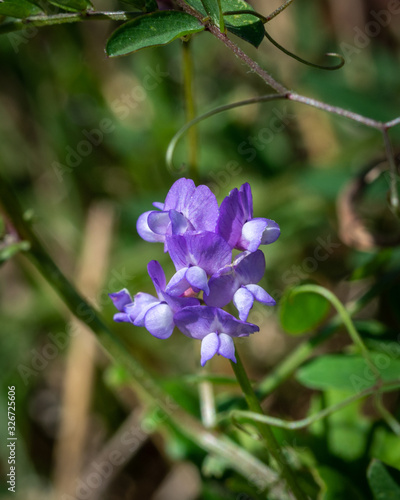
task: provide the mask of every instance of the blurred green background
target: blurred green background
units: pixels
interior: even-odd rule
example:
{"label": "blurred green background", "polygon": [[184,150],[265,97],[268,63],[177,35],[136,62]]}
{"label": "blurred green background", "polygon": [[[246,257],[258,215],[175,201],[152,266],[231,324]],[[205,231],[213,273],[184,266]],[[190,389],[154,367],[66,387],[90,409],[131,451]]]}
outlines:
{"label": "blurred green background", "polygon": [[[108,258],[97,271],[95,252],[91,266],[103,277],[95,293],[89,296],[109,320],[115,311],[106,294],[126,286],[133,294],[142,291],[153,293],[145,266],[150,259],[160,260],[169,279],[174,269],[160,246],[141,241],[135,230],[136,218],[156,201],[162,201],[173,181],[187,172],[168,172],[164,156],[170,139],[185,122],[182,76],[182,42],[116,59],[106,58],[103,45],[117,23],[98,21],[19,32],[0,36],[0,162],[26,210],[30,209],[34,227],[59,266],[71,279],[77,279],[85,241],[85,229],[90,212],[99,210],[95,236],[112,240]],[[374,130],[311,108],[279,101],[242,107],[213,117],[198,126],[200,182],[210,185],[221,202],[231,189],[247,181],[252,185],[256,216],[272,218],[280,224],[282,235],[274,245],[263,249],[268,267],[262,285],[278,300],[286,287],[310,279],[331,289],[345,302],[361,295],[383,272],[394,272],[400,264],[400,253],[396,247],[357,249],[340,240],[337,202],[345,186],[370,164],[384,158],[382,136]],[[242,42],[238,43],[280,81],[297,92],[384,121],[397,117],[400,107],[400,14],[395,15],[372,37],[360,38],[374,13],[387,9],[387,2],[375,0],[334,0],[318,1],[299,0],[272,22],[268,32],[287,48],[312,61],[325,62],[324,52],[346,52],[347,64],[336,73],[309,68],[285,56],[265,40],[258,51]],[[60,459],[57,442],[63,411],[62,389],[69,348],[56,346],[56,355],[36,370],[33,359],[60,333],[67,338],[71,318],[55,294],[24,257],[18,256],[0,268],[0,355],[2,387],[1,406],[6,405],[6,386],[17,386],[18,466],[18,499],[52,498]],[[201,469],[203,454],[175,436],[156,434],[146,439],[97,499],[232,499],[259,498],[247,483],[225,470],[219,479]],[[354,406],[337,418],[301,434],[288,444],[319,460],[321,476],[349,488],[326,498],[371,498],[362,475],[371,456],[378,456],[393,466],[400,464],[400,444],[377,420],[372,410]],[[213,107],[270,92],[264,83],[211,36],[205,33],[192,39],[197,114]],[[97,353],[87,415],[90,432],[85,433],[82,464],[93,458],[134,409],[142,419],[142,407],[125,383],[122,370],[110,367],[103,353]],[[176,397],[195,414],[199,414],[196,386],[183,382],[183,377],[199,370],[199,347],[179,333],[166,342],[155,339],[143,329],[120,323],[114,327],[151,371],[168,381]],[[239,345],[253,379],[260,379],[303,339],[283,334],[276,311],[256,309],[248,320],[260,322],[260,332]],[[398,234],[399,226],[387,206],[388,183],[382,174],[367,187],[360,208],[367,229],[387,236]],[[269,413],[291,419],[304,417],[314,395],[291,379],[264,402]],[[377,298],[361,313],[361,319],[379,321],[394,338],[399,330],[398,283],[390,293]],[[339,331],[323,350],[338,351],[349,343],[345,332]],[[97,10],[125,9],[123,2],[93,1]],[[176,150],[175,165],[187,162],[187,144],[184,138]],[[211,370],[231,376],[230,367],[223,358],[213,361]],[[280,4],[275,1],[263,2],[252,2],[256,9],[266,15]],[[334,242],[325,260],[314,257],[320,242]],[[340,395],[327,391],[321,404],[335,401]],[[398,399],[391,395],[389,409],[399,415]],[[394,145],[400,142],[400,127],[390,131]],[[102,217],[113,220],[111,233],[107,222],[102,235]],[[180,487],[167,485],[175,473]],[[0,496],[8,498],[6,485],[2,482]],[[193,487],[184,497],[182,483]],[[2,462],[7,451],[1,446]]]}

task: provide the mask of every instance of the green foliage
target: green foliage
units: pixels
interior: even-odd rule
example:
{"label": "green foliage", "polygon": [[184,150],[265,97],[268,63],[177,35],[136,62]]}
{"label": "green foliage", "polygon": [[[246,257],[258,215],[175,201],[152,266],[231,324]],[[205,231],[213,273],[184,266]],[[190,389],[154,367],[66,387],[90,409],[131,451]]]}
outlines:
{"label": "green foliage", "polygon": [[[262,22],[257,17],[247,14],[237,14],[235,15],[225,16],[225,23],[226,27],[229,31],[257,48],[264,39],[264,27]],[[221,0],[222,5],[224,12],[246,10],[255,10],[248,3],[243,0]]]}
{"label": "green foliage", "polygon": [[[368,366],[364,358],[358,355],[352,355],[332,354],[315,358],[297,371],[297,380],[309,388],[322,390],[331,388],[356,393],[374,386],[376,382],[376,378]],[[380,353],[372,353],[371,357],[382,378],[386,382],[396,384],[400,387],[400,359],[392,359]]]}
{"label": "green foliage", "polygon": [[218,26],[221,31],[224,31],[224,26],[223,11],[221,7],[221,0],[200,0],[203,5],[204,9],[215,25]]}
{"label": "green foliage", "polygon": [[388,468],[381,462],[377,460],[373,460],[369,466],[367,475],[369,484],[373,493],[375,500],[398,500],[400,497],[400,485],[391,475]]}
{"label": "green foliage", "polygon": [[161,11],[136,18],[124,24],[113,33],[107,43],[106,48],[107,54],[111,57],[125,55],[143,49],[167,44],[179,38],[192,34],[197,33],[204,30],[204,26],[194,17],[184,12],[172,11]]}
{"label": "green foliage", "polygon": [[322,490],[320,500],[342,500],[346,499],[357,500],[364,500],[363,496],[350,479],[331,467],[325,466],[320,466],[315,469],[318,475],[318,480],[322,485]]}
{"label": "green foliage", "polygon": [[294,289],[288,289],[280,301],[279,317],[282,327],[286,332],[292,335],[300,335],[311,331],[324,319],[328,312],[330,307],[328,300],[321,296],[314,293],[299,293]]}
{"label": "green foliage", "polygon": [[3,245],[0,241],[0,265],[4,263],[18,253],[22,251],[27,251],[31,248],[29,242],[25,241],[20,241],[22,242],[17,242]]}
{"label": "green foliage", "polygon": [[0,3],[0,15],[3,15],[18,18],[23,18],[40,14],[43,12],[38,6],[33,3],[26,0],[5,0]]}
{"label": "green foliage", "polygon": [[92,3],[88,0],[47,0],[53,5],[59,7],[64,10],[75,12],[84,11],[88,9],[88,8],[92,6]]}
{"label": "green foliage", "polygon": [[121,0],[123,3],[128,4],[132,6],[136,9],[141,10],[147,12],[152,12],[158,10],[158,6],[156,0]]}
{"label": "green foliage", "polygon": [[[224,16],[225,20],[225,28],[232,33],[258,48],[264,38],[264,27],[262,22],[257,17],[247,14],[237,14],[235,15]],[[248,3],[243,0],[220,0],[221,8],[223,12],[246,10],[255,10]],[[205,16],[210,15],[206,9],[205,9],[201,0],[185,0],[187,3]],[[214,20],[217,14],[216,12],[212,18]],[[219,25],[219,23],[215,22],[213,23]]]}

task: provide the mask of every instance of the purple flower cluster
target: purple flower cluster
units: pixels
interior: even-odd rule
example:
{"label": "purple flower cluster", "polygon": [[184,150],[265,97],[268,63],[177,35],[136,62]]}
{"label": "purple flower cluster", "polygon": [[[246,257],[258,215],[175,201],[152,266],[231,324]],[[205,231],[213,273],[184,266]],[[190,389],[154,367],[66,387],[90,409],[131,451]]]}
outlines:
{"label": "purple flower cluster", "polygon": [[[217,353],[236,362],[233,338],[247,336],[259,330],[257,326],[246,321],[255,300],[270,306],[275,304],[274,299],[257,284],[263,277],[265,270],[265,260],[263,252],[258,249],[260,245],[273,243],[280,235],[279,225],[273,220],[253,217],[253,205],[251,189],[248,183],[242,185],[239,190],[235,188],[223,201],[220,208],[214,195],[206,185],[195,186],[192,180],[181,178],[170,188],[164,203],[152,203],[157,210],[146,212],[139,217],[137,224],[138,233],[146,241],[163,243],[175,266],[176,272],[167,285],[163,269],[157,261],[151,261],[148,265],[148,271],[158,297],[140,292],[132,298],[126,289],[109,295],[118,311],[113,318],[118,322],[130,322],[137,326],[144,326],[155,338],[166,339],[171,335],[175,326],[186,336],[201,340],[201,362],[202,366]],[[240,320],[221,309],[232,301],[237,309]],[[232,262],[232,252],[235,248],[241,251]]]}

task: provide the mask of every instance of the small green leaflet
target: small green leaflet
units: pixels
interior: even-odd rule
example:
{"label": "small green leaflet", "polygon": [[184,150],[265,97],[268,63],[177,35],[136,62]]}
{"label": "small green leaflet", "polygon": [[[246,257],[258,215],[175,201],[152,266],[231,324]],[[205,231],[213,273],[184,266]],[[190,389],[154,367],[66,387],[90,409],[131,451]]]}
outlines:
{"label": "small green leaflet", "polygon": [[[396,500],[400,499],[400,484],[396,482],[385,465],[378,460],[373,459],[369,467],[367,473],[368,481],[372,491],[375,500]],[[394,473],[395,469],[393,469]]]}
{"label": "small green leaflet", "polygon": [[0,15],[3,15],[18,18],[25,18],[31,16],[42,14],[42,10],[37,6],[30,2],[26,0],[4,0],[0,2]]}
{"label": "small green leaflet", "polygon": [[[256,17],[248,14],[238,15],[231,16],[224,16],[225,22],[225,28],[232,33],[256,47],[260,45],[264,38],[264,27],[262,22]],[[221,8],[223,12],[242,10],[254,10],[251,5],[243,0],[220,0]],[[215,21],[213,16],[207,12],[203,5],[201,0],[185,0],[187,4],[191,6],[200,13],[205,16],[209,15],[213,21],[213,23],[219,25]]]}
{"label": "small green leaflet", "polygon": [[212,20],[215,25],[219,27],[220,31],[224,32],[224,25],[223,12],[221,6],[221,0],[201,0],[204,8],[208,15]]}
{"label": "small green leaflet", "polygon": [[203,31],[204,27],[196,18],[186,13],[177,11],[169,10],[171,11],[159,11],[138,17],[124,24],[113,33],[107,43],[106,48],[106,52],[110,57],[125,55],[146,48],[168,44],[178,38]]}
{"label": "small green leaflet", "polygon": [[279,311],[279,315],[282,328],[288,333],[292,335],[300,335],[311,331],[322,322],[329,311],[330,307],[328,300],[321,296],[310,292],[296,293],[295,290],[289,289],[285,293],[280,302]]}
{"label": "small green leaflet", "polygon": [[[225,16],[225,21],[226,27],[229,31],[251,44],[257,48],[260,45],[264,38],[264,26],[260,19],[249,14],[239,15],[240,14],[232,16]],[[240,10],[254,10],[248,3],[243,0],[221,0],[222,8],[224,12]]]}
{"label": "small green leaflet", "polygon": [[93,6],[89,0],[48,0],[48,2],[64,10],[75,12],[84,11],[88,9],[88,8]]}
{"label": "small green leaflet", "polygon": [[[358,393],[375,385],[376,380],[363,357],[359,355],[351,355],[334,354],[330,355],[326,355],[315,358],[298,370],[296,377],[298,381],[308,388],[321,390],[330,389],[336,389],[346,391],[353,393]],[[371,352],[371,357],[384,382],[392,382],[400,387],[400,359],[393,359],[383,353]]]}
{"label": "small green leaflet", "polygon": [[21,251],[28,251],[30,248],[30,243],[26,241],[19,241],[21,242],[17,242],[9,244],[3,247],[1,247],[1,242],[0,245],[0,265],[2,264],[13,257],[13,256]]}

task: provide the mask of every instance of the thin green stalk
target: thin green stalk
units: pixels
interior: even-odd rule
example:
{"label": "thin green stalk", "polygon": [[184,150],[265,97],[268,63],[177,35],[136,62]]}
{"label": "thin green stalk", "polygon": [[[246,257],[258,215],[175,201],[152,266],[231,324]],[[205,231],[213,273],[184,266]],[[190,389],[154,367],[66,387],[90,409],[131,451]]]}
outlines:
{"label": "thin green stalk", "polygon": [[[282,478],[284,479],[291,490],[294,496],[298,500],[306,500],[307,496],[303,493],[298,484],[294,473],[291,469],[284,457],[281,448],[268,424],[259,422],[257,428],[264,440],[269,451],[279,467]],[[264,415],[263,411],[244,368],[237,350],[236,351],[236,363],[230,361],[235,375],[240,385],[246,400],[248,406],[251,411],[260,415]]]}
{"label": "thin green stalk", "polygon": [[[338,313],[325,327],[311,338],[306,340],[284,358],[284,360],[276,366],[274,370],[263,379],[259,384],[256,390],[257,395],[261,399],[266,397],[279,387],[280,384],[289,378],[300,365],[304,363],[319,345],[329,338],[343,324],[341,316]],[[373,299],[399,278],[400,270],[396,272],[392,272],[385,276],[362,296],[357,300],[347,305],[346,309],[350,317],[360,311]]]}
{"label": "thin green stalk", "polygon": [[[292,430],[302,429],[318,421],[327,417],[352,403],[371,395],[378,391],[398,390],[399,384],[387,383],[389,384],[378,384],[372,387],[368,388],[361,392],[351,396],[336,404],[322,410],[306,418],[290,422],[280,419],[247,411],[233,410],[228,414],[221,415],[219,419],[220,422],[230,418],[234,423],[239,422],[259,422],[268,424],[272,426]],[[391,414],[384,408],[391,418],[391,419],[395,420]],[[400,428],[399,424],[395,421],[398,429]]]}
{"label": "thin green stalk", "polygon": [[175,171],[173,160],[174,153],[177,145],[182,136],[198,123],[210,117],[220,113],[226,111],[239,107],[257,103],[260,102],[266,102],[274,100],[285,99],[287,95],[283,94],[268,94],[266,95],[256,97],[217,107],[191,120],[178,130],[169,143],[166,154],[166,160],[167,168],[171,171]]}
{"label": "thin green stalk", "polygon": [[0,34],[8,33],[25,29],[32,26],[37,27],[41,27],[92,20],[102,20],[125,21],[144,14],[141,12],[131,12],[117,11],[113,12],[103,11],[84,11],[86,12],[64,13],[46,16],[44,15],[33,16],[19,20],[0,24]]}
{"label": "thin green stalk", "polygon": [[390,204],[395,214],[398,216],[400,215],[400,206],[398,190],[398,179],[397,168],[394,156],[393,148],[389,138],[388,131],[385,129],[382,131],[385,147],[387,157],[389,165],[390,181]]}
{"label": "thin green stalk", "polygon": [[382,417],[395,434],[400,437],[400,424],[392,414],[387,410],[382,401],[382,394],[378,393],[375,398],[375,404],[377,409]]}
{"label": "thin green stalk", "polygon": [[[193,62],[191,48],[191,42],[190,39],[183,42],[183,72],[186,122],[188,123],[193,121],[195,117],[195,100],[193,88]],[[191,127],[188,132],[189,156],[189,173],[191,178],[197,183],[199,179],[198,166],[198,144],[197,131],[195,127]]]}
{"label": "thin green stalk", "polygon": [[316,285],[301,285],[293,289],[292,294],[305,293],[315,293],[324,297],[331,303],[341,317],[343,325],[345,326],[353,342],[359,349],[366,362],[371,370],[379,380],[380,376],[379,370],[376,367],[372,360],[369,352],[361,337],[354,326],[354,325],[348,312],[340,300],[329,290],[323,287]]}
{"label": "thin green stalk", "polygon": [[176,428],[190,440],[208,453],[215,454],[225,460],[233,470],[250,479],[260,477],[265,478],[267,484],[272,484],[278,479],[275,472],[255,458],[228,438],[206,430],[192,417],[183,411],[161,387],[157,381],[152,377],[122,342],[107,326],[93,307],[77,292],[73,286],[61,272],[37,238],[29,225],[24,219],[22,211],[10,185],[3,177],[0,170],[0,201],[6,216],[17,232],[20,238],[27,241],[31,244],[31,248],[27,255],[39,271],[52,286],[64,301],[74,315],[88,326],[95,334],[98,340],[109,356],[121,363],[131,376],[136,388],[144,400],[157,405],[165,413],[166,421]]}

